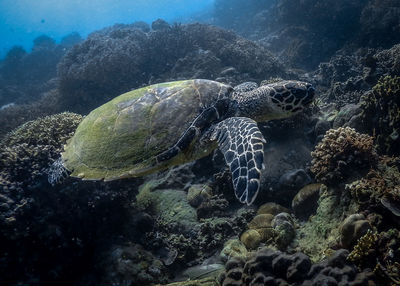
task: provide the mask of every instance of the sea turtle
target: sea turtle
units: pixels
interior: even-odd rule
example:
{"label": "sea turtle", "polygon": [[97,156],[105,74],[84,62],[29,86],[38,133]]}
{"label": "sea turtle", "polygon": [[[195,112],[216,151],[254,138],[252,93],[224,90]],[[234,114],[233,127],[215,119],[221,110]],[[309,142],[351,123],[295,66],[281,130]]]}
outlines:
{"label": "sea turtle", "polygon": [[263,148],[264,138],[257,126],[256,122],[288,117],[298,113],[314,99],[314,88],[308,83],[297,81],[282,81],[256,88],[252,83],[239,86],[236,90],[228,85],[214,81],[201,79],[194,79],[156,84],[131,91],[117,97],[97,108],[84,118],[76,130],[75,134],[67,143],[60,159],[49,178],[54,181],[61,174],[60,169],[64,168],[71,172],[71,176],[89,180],[103,180],[107,181],[129,177],[141,176],[204,157],[217,147],[221,150],[230,169],[236,196],[242,203],[252,204],[257,195],[260,183],[260,173],[263,166]]}

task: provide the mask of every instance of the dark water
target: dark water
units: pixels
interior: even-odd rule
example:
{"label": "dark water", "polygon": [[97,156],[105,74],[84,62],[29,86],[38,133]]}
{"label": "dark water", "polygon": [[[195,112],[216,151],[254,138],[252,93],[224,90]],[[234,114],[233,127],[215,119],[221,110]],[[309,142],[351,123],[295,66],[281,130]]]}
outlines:
{"label": "dark water", "polygon": [[42,1],[1,1],[0,6],[1,56],[0,67],[0,285],[163,285],[175,282],[179,285],[326,285],[399,285],[400,254],[400,2],[391,0],[317,1],[256,0],[246,1]]}

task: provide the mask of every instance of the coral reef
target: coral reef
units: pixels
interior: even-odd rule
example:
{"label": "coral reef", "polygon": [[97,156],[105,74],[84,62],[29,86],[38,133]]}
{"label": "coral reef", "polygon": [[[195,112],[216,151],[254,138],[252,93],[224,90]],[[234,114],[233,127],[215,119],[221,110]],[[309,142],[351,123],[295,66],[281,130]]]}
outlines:
{"label": "coral reef", "polygon": [[223,196],[224,195],[213,195],[202,202],[198,207],[196,211],[197,212],[197,216],[199,219],[206,218],[222,216],[225,216],[228,209],[229,203]]}
{"label": "coral reef", "polygon": [[319,193],[322,185],[318,183],[310,184],[303,187],[296,195],[292,201],[292,209],[296,217],[302,220],[307,220],[310,215],[314,214],[318,206]]}
{"label": "coral reef", "polygon": [[272,226],[276,232],[275,243],[277,248],[281,250],[282,250],[286,249],[293,240],[294,239],[296,234],[295,225],[293,220],[289,213],[278,213],[274,218],[272,222]]}
{"label": "coral reef", "polygon": [[0,109],[0,140],[9,132],[26,122],[34,120],[38,118],[47,116],[65,111],[59,107],[58,102],[59,94],[56,88],[44,93],[41,98],[34,102],[26,104],[15,104],[11,105],[6,108]]}
{"label": "coral reef", "polygon": [[[398,216],[398,209],[400,205],[400,195],[398,187],[400,183],[400,159],[397,157],[391,157],[381,156],[376,168],[371,170],[362,178],[353,182],[350,184],[346,185],[346,190],[352,195],[354,199],[359,205],[361,210],[371,210],[371,211],[384,214],[386,209],[395,216]],[[388,204],[384,203],[388,200]]]}
{"label": "coral reef", "polygon": [[181,265],[186,264],[193,265],[199,263],[216,252],[216,250],[221,250],[228,239],[239,234],[245,227],[253,214],[250,210],[237,211],[234,216],[228,217],[220,217],[203,219],[193,227],[190,231],[184,232],[175,224],[166,224],[159,220],[156,220],[153,231],[147,232],[142,242],[147,248],[156,251],[161,248],[167,248],[177,251],[176,257],[173,261],[174,265]]}
{"label": "coral reef", "polygon": [[[42,93],[48,91],[55,86],[51,79],[56,77],[57,73],[57,65],[61,58],[71,46],[79,41],[79,36],[74,38],[69,35],[65,37],[65,41],[57,45],[53,38],[43,35],[34,39],[33,47],[30,53],[26,52],[22,47],[17,46],[12,48],[7,54],[4,60],[0,62],[0,82],[2,87],[0,93],[0,106],[11,102],[19,104],[25,104],[38,99]],[[13,90],[18,90],[18,93],[13,92]]]}
{"label": "coral reef", "polygon": [[285,212],[287,213],[291,212],[286,208],[276,203],[272,202],[268,202],[264,204],[263,204],[259,207],[257,211],[257,215],[264,214],[270,214],[274,216],[278,214],[279,213]]}
{"label": "coral reef", "polygon": [[162,262],[154,257],[151,253],[143,249],[140,245],[135,244],[133,245],[115,246],[111,248],[109,252],[104,254],[105,257],[101,257],[102,261],[98,263],[104,264],[103,285],[130,285],[137,284],[145,286],[148,285],[153,285],[156,283],[161,283],[165,284],[168,280],[168,276],[166,268]]}
{"label": "coral reef", "polygon": [[[248,1],[245,5],[239,1],[228,2],[224,0],[219,0],[215,4],[216,8],[214,17],[216,24],[234,30],[240,34],[252,39],[256,39],[278,55],[291,66],[309,69],[317,67],[319,63],[327,60],[339,50],[343,48],[354,47],[382,47],[387,48],[399,42],[399,18],[400,8],[398,2],[389,0],[381,1],[376,0],[338,1],[316,1],[312,0],[300,1],[289,1],[285,0],[273,1],[258,0]],[[253,17],[247,17],[243,15],[253,15]]]}
{"label": "coral reef", "polygon": [[[69,182],[51,188],[48,184],[35,185],[32,189],[5,193],[13,202],[7,202],[9,209],[4,201],[4,192],[1,193],[0,224],[0,239],[2,243],[0,247],[0,255],[2,259],[0,266],[0,285],[26,285],[77,284],[82,279],[89,279],[99,286],[101,277],[98,273],[104,273],[104,269],[99,265],[95,265],[94,260],[109,248],[109,244],[116,243],[114,238],[121,235],[126,227],[130,222],[127,209],[137,188],[134,181],[114,182],[106,184],[97,182]],[[131,234],[133,238],[139,234]],[[88,269],[87,265],[93,266]]]}
{"label": "coral reef", "polygon": [[400,3],[396,1],[386,0],[370,0],[361,13],[360,22],[362,29],[359,37],[361,44],[369,46],[387,47],[400,42]]}
{"label": "coral reef", "polygon": [[211,192],[210,187],[202,185],[193,185],[188,188],[187,198],[188,202],[192,207],[196,207],[200,206],[203,202],[209,198]]}
{"label": "coral reef", "polygon": [[[358,19],[363,7],[363,1],[316,1],[311,0],[303,1],[294,1],[280,0],[270,12],[276,17],[270,18],[273,26],[277,27],[275,29],[276,38],[272,38],[268,43],[273,51],[284,48],[281,54],[292,66],[304,68],[311,68],[317,66],[320,62],[325,60],[344,45],[347,41],[353,37],[358,28]],[[310,18],[308,15],[314,15]]]}
{"label": "coral reef", "polygon": [[351,253],[349,254],[348,259],[353,262],[356,263],[361,261],[366,256],[368,256],[368,254],[374,247],[376,242],[378,238],[378,235],[372,231],[373,230],[368,229],[363,236],[359,237],[357,243]]}
{"label": "coral reef", "polygon": [[220,254],[221,260],[226,263],[229,259],[234,257],[237,258],[243,259],[247,258],[248,252],[245,245],[238,239],[230,239],[225,243],[223,248]]}
{"label": "coral reef", "polygon": [[378,233],[370,230],[363,236],[359,239],[353,249],[348,256],[348,260],[353,262],[360,268],[369,268],[374,270],[380,285],[398,285],[400,281],[399,268],[399,249],[400,239],[399,230],[391,228],[386,231],[380,232]]}
{"label": "coral reef", "polygon": [[[208,277],[201,279],[189,280],[180,282],[176,282],[167,284],[163,284],[166,286],[218,286],[218,284],[215,278],[213,277]],[[162,286],[159,284],[155,285],[158,286]]]}
{"label": "coral reef", "polygon": [[259,246],[262,241],[262,237],[263,238],[257,230],[253,229],[250,229],[246,231],[240,236],[240,241],[245,245],[247,249],[251,249],[249,250],[255,249]]}
{"label": "coral reef", "polygon": [[4,137],[1,143],[0,164],[1,170],[0,177],[3,182],[3,190],[16,190],[21,187],[30,187],[34,184],[37,184],[37,179],[45,174],[45,170],[54,160],[58,158],[63,146],[68,138],[70,138],[78,125],[82,119],[80,115],[68,112],[59,114],[38,119],[24,124]]}
{"label": "coral reef", "polygon": [[351,200],[350,192],[343,192],[339,190],[322,185],[320,189],[320,196],[318,202],[318,207],[315,214],[310,217],[305,223],[301,225],[297,231],[295,242],[297,243],[300,250],[310,256],[311,259],[316,262],[320,261],[336,247],[339,243],[341,222],[345,219],[346,216],[357,212],[358,207],[356,203]]}
{"label": "coral reef", "polygon": [[[111,27],[92,33],[84,42],[77,33],[66,37],[58,44],[46,35],[35,39],[32,53],[15,46],[0,63],[0,259],[0,285],[151,285],[190,278],[170,285],[192,285],[217,286],[214,275],[221,269],[221,260],[227,263],[225,272],[220,278],[221,285],[393,285],[400,284],[400,223],[400,158],[400,148],[400,49],[399,38],[399,4],[389,0],[322,1],[306,0],[261,0],[239,1],[216,0],[214,23],[233,29],[256,42],[244,39],[232,32],[204,24],[170,24],[159,18],[150,25],[142,22]],[[237,204],[223,156],[218,152],[203,159],[140,179],[130,179],[112,182],[86,182],[70,178],[52,188],[46,181],[45,169],[58,157],[64,143],[71,136],[82,117],[78,114],[64,113],[29,121],[66,110],[72,110],[84,114],[104,102],[126,91],[154,83],[191,78],[208,78],[234,85],[244,82],[267,84],[277,77],[299,79],[311,82],[317,87],[320,97],[312,107],[294,118],[258,124],[266,139],[273,138],[265,147],[266,168],[263,172],[259,197],[256,202],[258,209]],[[311,156],[311,148],[321,139]],[[257,249],[265,245],[273,249]]]}
{"label": "coral reef", "polygon": [[390,155],[400,155],[400,84],[400,76],[395,76],[393,77],[387,76],[380,79],[378,83],[373,87],[373,91],[365,94],[361,100],[361,107],[363,110],[363,117],[366,124],[369,124],[370,129],[376,137],[379,152]]}
{"label": "coral reef", "polygon": [[171,189],[153,189],[155,186],[153,181],[149,181],[140,187],[137,197],[136,207],[142,211],[146,211],[158,218],[160,224],[173,226],[183,232],[188,232],[197,222],[196,210],[191,206],[189,204],[186,198],[186,193],[183,191]]}
{"label": "coral reef", "polygon": [[321,142],[316,146],[314,151],[310,154],[313,156],[311,170],[314,173],[317,180],[324,183],[329,184],[337,183],[363,171],[367,171],[376,164],[377,156],[373,144],[373,138],[365,134],[360,134],[353,129],[348,127],[344,128],[342,128],[328,130]]}
{"label": "coral reef", "polygon": [[355,244],[358,239],[367,234],[367,232],[371,230],[371,225],[366,219],[364,215],[360,214],[352,214],[345,219],[340,227],[340,240],[341,246],[348,249]]}
{"label": "coral reef", "polygon": [[[280,209],[286,209],[278,205],[266,204],[262,206],[261,211],[266,213],[257,214],[247,225],[248,229],[241,234],[240,241],[250,250],[258,248],[262,243],[282,250],[286,249],[288,245],[292,242],[295,236],[295,227],[294,222],[289,213],[283,212],[275,212]],[[267,211],[272,212],[267,214]],[[276,213],[274,216],[272,213]],[[260,212],[259,208],[258,212]]]}
{"label": "coral reef", "polygon": [[312,264],[311,260],[305,254],[298,252],[291,255],[269,249],[261,249],[246,261],[236,258],[229,260],[226,264],[226,269],[219,279],[221,286],[240,285],[338,285],[377,285],[375,276],[369,268],[362,271],[358,271],[357,267],[346,259],[349,253],[345,250],[339,250],[333,254],[330,258],[316,264]]}
{"label": "coral reef", "polygon": [[[367,92],[373,88],[383,76],[395,76],[400,74],[400,55],[399,51],[400,45],[396,45],[386,50],[381,50],[369,48],[361,48],[357,49],[346,47],[336,52],[329,61],[320,63],[318,69],[313,72],[311,77],[307,79],[315,84],[319,91],[319,97],[324,104],[329,103],[333,105],[338,109],[343,108],[350,104],[358,104],[363,94]],[[336,127],[343,126],[348,126],[356,128],[360,132],[372,134],[364,122],[358,122],[355,126],[354,122],[344,121],[338,126],[336,122]],[[357,116],[361,111],[360,109],[357,113],[350,116]]]}
{"label": "coral reef", "polygon": [[[258,80],[285,74],[284,69],[272,55],[264,48],[252,42],[239,37],[233,33],[211,26],[200,24],[174,25],[170,26],[164,22],[164,28],[144,32],[133,25],[117,25],[92,33],[87,40],[73,47],[63,58],[58,66],[58,75],[60,79],[60,91],[64,95],[62,105],[67,106],[74,111],[86,112],[119,94],[144,85],[177,79],[200,78],[216,79],[235,84],[240,82],[244,76]],[[236,71],[230,78],[220,73],[228,68],[232,67]]]}

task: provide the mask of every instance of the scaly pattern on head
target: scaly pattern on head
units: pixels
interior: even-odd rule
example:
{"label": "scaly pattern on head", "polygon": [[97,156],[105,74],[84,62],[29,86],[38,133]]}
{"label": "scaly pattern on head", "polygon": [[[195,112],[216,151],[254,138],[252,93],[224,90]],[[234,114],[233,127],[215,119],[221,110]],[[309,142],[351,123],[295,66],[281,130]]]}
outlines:
{"label": "scaly pattern on head", "polygon": [[233,98],[239,103],[239,107],[238,114],[241,116],[246,116],[258,121],[263,121],[289,117],[300,112],[313,101],[314,97],[315,91],[311,84],[304,82],[290,80],[292,81],[282,81],[262,86],[249,92],[239,93],[233,94]]}
{"label": "scaly pattern on head", "polygon": [[296,113],[303,110],[306,106],[312,102],[314,98],[314,89],[311,84],[303,82],[297,81],[284,81],[276,83],[268,85],[274,90],[270,94],[272,102],[285,111],[289,111],[293,113]]}

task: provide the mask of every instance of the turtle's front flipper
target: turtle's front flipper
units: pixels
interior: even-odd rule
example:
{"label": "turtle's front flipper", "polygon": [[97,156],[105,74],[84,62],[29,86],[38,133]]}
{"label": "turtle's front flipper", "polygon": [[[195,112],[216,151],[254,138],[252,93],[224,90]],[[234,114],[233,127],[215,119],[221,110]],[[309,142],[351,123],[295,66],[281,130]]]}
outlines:
{"label": "turtle's front flipper", "polygon": [[217,140],[220,149],[224,155],[226,163],[229,165],[232,175],[232,179],[236,197],[243,203],[251,204],[255,199],[259,191],[261,170],[263,165],[263,144],[265,140],[257,126],[256,122],[250,118],[242,117],[231,117],[222,121],[215,126],[211,139]]}

